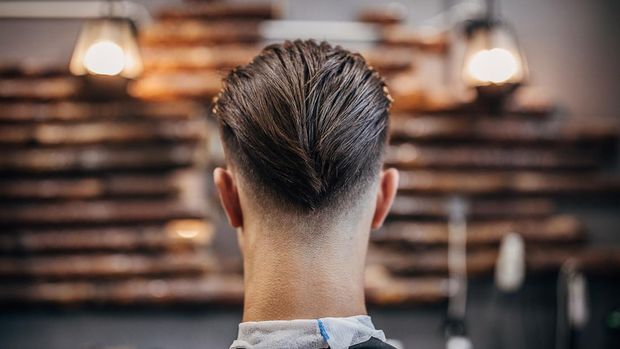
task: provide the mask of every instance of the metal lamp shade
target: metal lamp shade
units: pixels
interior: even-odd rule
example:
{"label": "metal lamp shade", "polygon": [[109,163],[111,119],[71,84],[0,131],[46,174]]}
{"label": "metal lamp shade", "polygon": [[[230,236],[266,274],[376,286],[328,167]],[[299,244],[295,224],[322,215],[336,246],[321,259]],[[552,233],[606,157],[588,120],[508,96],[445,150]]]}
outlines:
{"label": "metal lamp shade", "polygon": [[513,30],[505,22],[482,20],[469,22],[466,27],[466,48],[462,63],[462,79],[466,86],[485,89],[510,89],[523,83],[528,79],[529,73],[526,60],[516,38]]}
{"label": "metal lamp shade", "polygon": [[70,68],[71,73],[75,75],[84,75],[89,74],[96,75],[119,76],[130,79],[139,76],[143,69],[142,61],[136,41],[135,30],[131,22],[125,19],[108,18],[104,19],[91,20],[85,23],[80,33],[71,59]]}

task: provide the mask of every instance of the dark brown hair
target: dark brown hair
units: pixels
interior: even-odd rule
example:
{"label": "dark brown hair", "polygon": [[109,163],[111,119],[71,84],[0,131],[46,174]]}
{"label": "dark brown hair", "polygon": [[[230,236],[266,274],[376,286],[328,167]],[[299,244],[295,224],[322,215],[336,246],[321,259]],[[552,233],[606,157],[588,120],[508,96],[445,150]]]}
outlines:
{"label": "dark brown hair", "polygon": [[227,155],[248,179],[277,196],[278,201],[306,210],[314,210],[325,206],[344,192],[348,192],[378,173],[387,134],[390,98],[383,80],[365,61],[362,56],[328,44],[300,40],[267,46],[249,65],[236,68],[225,78],[222,91],[215,100],[214,113],[219,122],[222,138]]}

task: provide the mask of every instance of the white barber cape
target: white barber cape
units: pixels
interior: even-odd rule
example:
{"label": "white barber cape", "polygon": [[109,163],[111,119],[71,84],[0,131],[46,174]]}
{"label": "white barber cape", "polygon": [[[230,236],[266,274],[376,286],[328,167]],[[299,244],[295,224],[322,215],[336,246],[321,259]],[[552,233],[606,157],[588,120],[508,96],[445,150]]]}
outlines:
{"label": "white barber cape", "polygon": [[385,341],[385,335],[383,331],[375,329],[370,317],[366,315],[361,315],[344,318],[329,318],[294,320],[287,321],[281,320],[276,321],[244,322],[239,325],[238,338],[231,344],[230,349],[257,349],[266,348],[275,349],[280,348],[315,349],[319,348],[344,349],[354,345],[368,341],[372,337]]}

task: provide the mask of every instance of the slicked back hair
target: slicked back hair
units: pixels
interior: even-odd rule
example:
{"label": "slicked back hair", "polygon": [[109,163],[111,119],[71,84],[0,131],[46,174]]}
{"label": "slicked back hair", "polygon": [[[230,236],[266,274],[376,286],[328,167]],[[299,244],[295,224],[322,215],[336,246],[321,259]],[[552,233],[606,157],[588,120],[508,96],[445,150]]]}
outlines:
{"label": "slicked back hair", "polygon": [[306,211],[315,211],[327,206],[359,188],[377,175],[380,169],[387,136],[389,108],[391,101],[384,82],[380,75],[367,65],[362,56],[324,42],[297,41],[267,46],[250,64],[234,69],[224,80],[222,90],[214,102],[214,114],[219,121],[221,135],[227,156],[246,178],[272,196],[278,202]]}

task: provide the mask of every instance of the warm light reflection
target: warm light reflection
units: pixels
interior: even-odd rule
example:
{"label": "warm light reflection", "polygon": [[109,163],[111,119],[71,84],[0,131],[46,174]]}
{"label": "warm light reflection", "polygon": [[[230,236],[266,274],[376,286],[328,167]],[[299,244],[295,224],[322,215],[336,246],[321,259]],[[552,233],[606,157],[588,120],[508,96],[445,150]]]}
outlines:
{"label": "warm light reflection", "polygon": [[188,239],[192,239],[199,235],[200,231],[198,230],[180,229],[175,232],[180,236],[180,237]]}
{"label": "warm light reflection", "polygon": [[90,73],[104,75],[117,75],[125,68],[126,62],[125,54],[122,48],[114,42],[108,41],[100,41],[95,43],[87,49],[84,58],[84,65]]}
{"label": "warm light reflection", "polygon": [[206,243],[210,241],[212,237],[213,229],[212,225],[204,221],[196,219],[181,219],[179,220],[174,220],[167,223],[166,229],[170,237],[174,239],[192,240],[196,243]]}
{"label": "warm light reflection", "polygon": [[143,66],[135,36],[135,31],[132,24],[129,20],[113,19],[98,19],[87,21],[83,26],[75,46],[69,67],[72,74],[79,76],[89,74],[98,75],[119,76],[130,79],[136,78],[142,72]]}
{"label": "warm light reflection", "polygon": [[489,50],[482,50],[472,55],[467,63],[466,68],[467,73],[473,78],[481,82],[500,84],[509,80],[519,73],[519,63],[513,54],[508,50],[501,48],[494,48]]}

